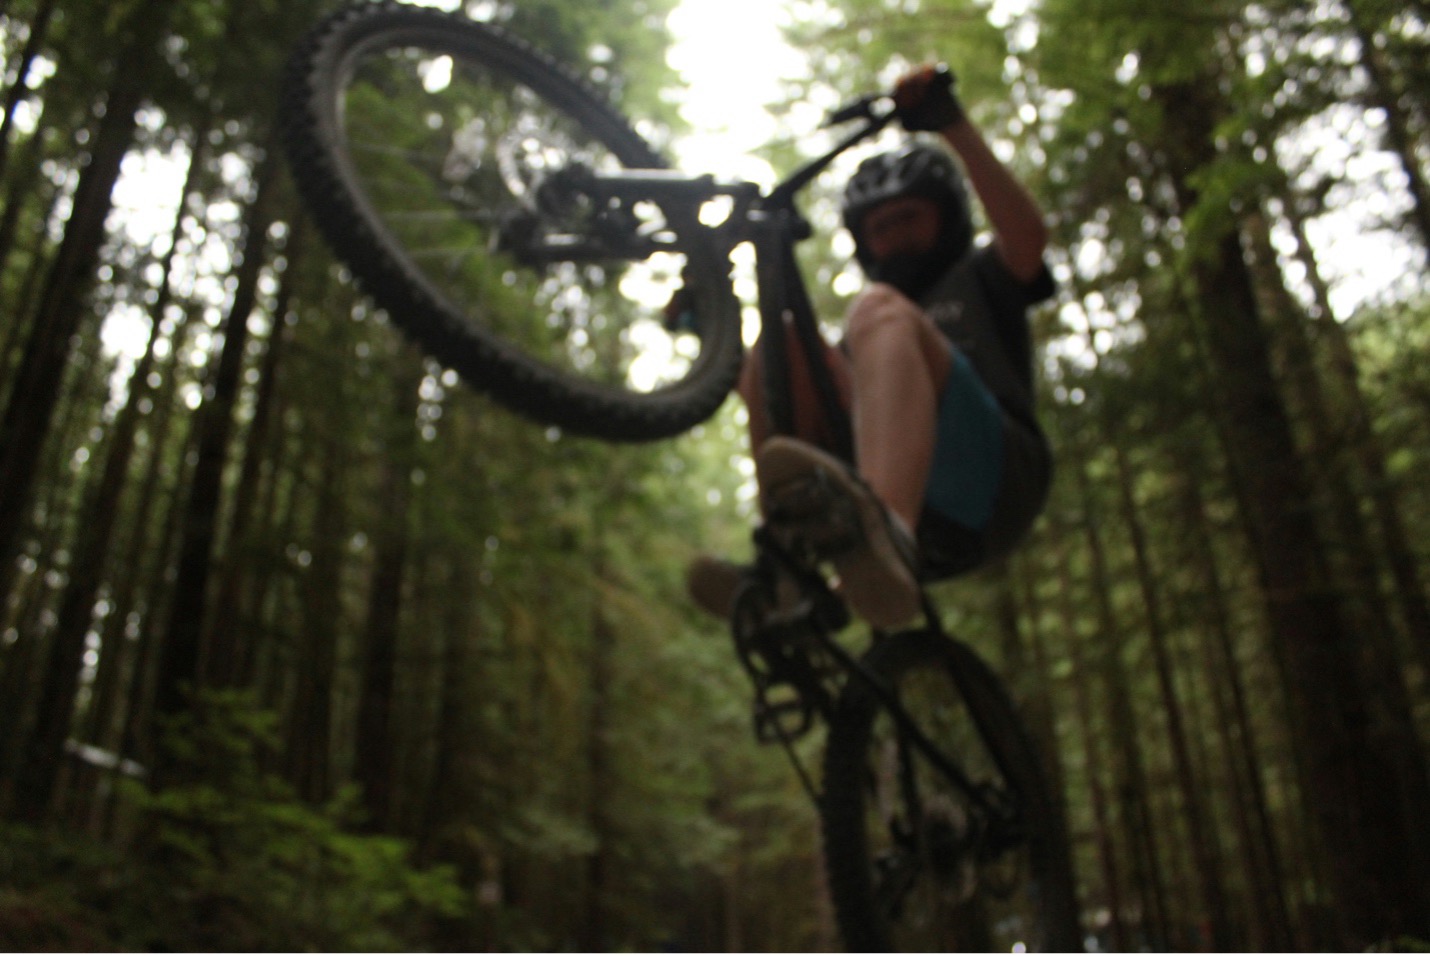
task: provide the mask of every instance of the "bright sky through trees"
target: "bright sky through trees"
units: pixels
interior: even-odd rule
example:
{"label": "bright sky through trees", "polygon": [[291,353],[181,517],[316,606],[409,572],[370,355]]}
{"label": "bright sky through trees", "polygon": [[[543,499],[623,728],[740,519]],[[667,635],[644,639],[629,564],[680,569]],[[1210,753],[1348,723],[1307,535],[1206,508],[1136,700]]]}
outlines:
{"label": "bright sky through trees", "polygon": [[[789,13],[783,0],[683,0],[668,19],[675,42],[668,55],[669,64],[680,72],[686,87],[675,94],[691,130],[676,146],[677,166],[692,173],[711,172],[724,179],[748,179],[768,186],[775,179],[772,168],[753,153],[785,131],[766,105],[779,99],[782,81],[804,73],[804,56],[785,42],[780,29]],[[1337,314],[1344,316],[1379,291],[1416,281],[1414,252],[1401,240],[1373,226],[1396,213],[1404,197],[1373,190],[1361,194],[1337,213],[1311,225],[1325,273],[1332,277]],[[114,216],[139,244],[166,242],[176,204],[182,157],[151,152],[128,156],[115,198]],[[1359,118],[1341,110],[1339,127],[1289,145],[1292,152],[1320,152],[1319,167],[1338,167],[1359,182],[1396,178],[1386,154],[1357,148],[1366,131]],[[147,336],[147,323],[138,314],[113,316],[103,331],[109,350],[137,354]],[[236,207],[206,211],[207,226],[212,230],[234,220]],[[1027,0],[995,0],[993,20],[1002,23]],[[814,131],[820,111],[786,118],[791,129]],[[452,0],[407,0],[418,4],[452,8]],[[749,263],[737,262],[737,277],[749,274]],[[146,110],[145,122],[162,122],[162,116]],[[741,296],[749,300],[747,278]],[[210,237],[221,248],[219,235]]]}
{"label": "bright sky through trees", "polygon": [[[788,14],[781,0],[683,0],[668,21],[676,40],[668,62],[680,72],[688,87],[681,94],[682,111],[693,130],[677,147],[678,165],[692,172],[714,172],[724,178],[748,179],[767,184],[774,178],[767,164],[749,154],[779,134],[778,122],[764,106],[779,97],[781,80],[798,77],[803,69],[803,56],[784,42],[780,28]],[[1397,214],[1405,202],[1402,195],[1364,188],[1341,211],[1311,224],[1324,272],[1333,279],[1333,302],[1342,317],[1381,292],[1416,280],[1416,253],[1402,239],[1377,226]],[[1317,167],[1344,171],[1355,184],[1398,179],[1388,154],[1360,149],[1368,129],[1380,120],[1374,114],[1365,120],[1341,110],[1334,128],[1322,128],[1286,146],[1294,152],[1319,152]],[[994,23],[1005,24],[1027,6],[1027,0],[993,0],[990,15]]]}
{"label": "bright sky through trees", "polygon": [[784,6],[771,0],[684,0],[667,21],[676,41],[667,59],[689,85],[681,96],[682,112],[694,131],[677,147],[681,164],[692,170],[717,172],[725,178],[742,178],[768,184],[774,177],[767,163],[750,157],[750,152],[777,136],[776,121],[764,106],[778,96],[780,80],[799,75],[804,58],[785,43],[778,27]]}

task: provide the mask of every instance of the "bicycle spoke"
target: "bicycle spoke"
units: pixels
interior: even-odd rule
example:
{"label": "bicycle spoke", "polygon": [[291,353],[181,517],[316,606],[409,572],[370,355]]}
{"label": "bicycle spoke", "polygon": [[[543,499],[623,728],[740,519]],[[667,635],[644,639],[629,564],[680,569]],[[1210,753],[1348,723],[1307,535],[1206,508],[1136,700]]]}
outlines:
{"label": "bicycle spoke", "polygon": [[[666,164],[644,138],[581,77],[497,26],[414,4],[345,4],[313,27],[296,47],[284,75],[280,120],[295,182],[328,243],[375,300],[429,355],[512,409],[578,433],[625,442],[677,435],[712,414],[732,388],[740,363],[739,305],[731,291],[727,247],[690,217],[671,225],[627,191],[618,196],[592,189],[590,175],[661,168]],[[664,330],[664,309],[679,288],[692,316],[690,342]],[[674,272],[650,253],[662,245],[680,260]],[[604,268],[559,272],[561,261],[601,262]],[[571,282],[557,289],[548,281],[558,272]]]}
{"label": "bicycle spoke", "polygon": [[[662,345],[658,312],[674,292],[678,277],[645,263],[626,263],[622,285],[586,282],[580,274],[565,275],[572,283],[555,296],[519,271],[503,270],[497,287],[482,264],[503,221],[535,206],[544,179],[574,161],[593,169],[620,170],[621,164],[607,149],[523,85],[474,63],[400,47],[357,60],[347,85],[343,114],[351,160],[360,174],[368,199],[386,226],[444,298],[464,312],[476,312],[503,298],[532,301],[547,320],[523,328],[515,316],[501,326],[524,349],[542,360],[581,375],[649,390],[684,376],[692,363],[680,350]],[[574,313],[605,313],[612,321],[612,334],[603,346],[585,335],[559,336],[551,332],[579,328]],[[628,372],[640,349],[660,360],[641,362],[639,380]],[[641,324],[647,331],[625,338],[616,329]],[[647,227],[652,234],[662,226],[657,220]]]}

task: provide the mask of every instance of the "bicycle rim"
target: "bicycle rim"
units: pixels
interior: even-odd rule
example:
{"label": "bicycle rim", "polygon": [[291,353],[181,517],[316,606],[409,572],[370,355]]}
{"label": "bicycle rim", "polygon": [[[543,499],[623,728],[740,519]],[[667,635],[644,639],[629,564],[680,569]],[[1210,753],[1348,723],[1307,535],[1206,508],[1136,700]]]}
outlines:
{"label": "bicycle rim", "polygon": [[[738,307],[730,290],[727,265],[705,233],[686,224],[679,251],[650,256],[524,265],[494,248],[514,223],[542,223],[539,186],[551,172],[575,161],[599,172],[664,166],[658,154],[586,85],[539,52],[495,27],[432,10],[389,4],[360,4],[322,23],[294,53],[285,85],[284,133],[296,181],[332,248],[391,317],[437,360],[457,370],[468,382],[522,413],[586,434],[617,440],[653,439],[681,432],[715,411],[733,385],[740,354]],[[682,282],[690,293],[700,334],[667,334],[663,309]],[[661,207],[648,203],[629,210],[630,230],[676,230]]]}
{"label": "bicycle rim", "polygon": [[830,724],[821,809],[829,883],[842,935],[849,949],[863,951],[1038,951],[1074,949],[1078,944],[1074,893],[1057,806],[1047,789],[1033,747],[995,676],[965,647],[930,632],[910,632],[886,640],[867,655],[865,664],[898,698],[909,715],[987,799],[1007,810],[992,813],[940,771],[901,734],[893,717],[868,690],[852,682]]}

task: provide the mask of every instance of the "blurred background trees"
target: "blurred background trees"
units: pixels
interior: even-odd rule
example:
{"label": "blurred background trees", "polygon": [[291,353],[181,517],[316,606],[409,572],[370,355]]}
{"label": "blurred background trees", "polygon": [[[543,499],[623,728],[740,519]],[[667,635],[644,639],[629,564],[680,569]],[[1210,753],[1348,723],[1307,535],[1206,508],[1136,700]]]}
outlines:
{"label": "blurred background trees", "polygon": [[[515,420],[415,353],[334,265],[293,196],[270,127],[284,51],[332,3],[10,0],[0,7],[5,96],[0,128],[0,695],[0,940],[15,948],[827,948],[835,943],[822,895],[813,811],[781,756],[750,739],[747,688],[718,625],[698,620],[682,596],[682,569],[697,550],[744,554],[749,498],[736,403],[685,438],[651,447],[604,447]],[[1087,933],[1103,948],[1347,948],[1428,932],[1425,753],[1430,632],[1422,541],[1430,512],[1419,470],[1430,456],[1427,139],[1427,10],[1418,0],[1173,6],[1148,0],[1008,2],[804,0],[785,13],[810,74],[789,88],[791,102],[831,105],[927,58],[952,63],[974,117],[1040,196],[1058,232],[1051,261],[1062,295],[1039,316],[1045,418],[1061,462],[1053,501],[1033,540],[1009,564],[942,587],[951,624],[1005,674],[1045,743],[1073,823]],[[580,70],[666,144],[679,134],[663,25],[673,0],[478,4]],[[833,318],[855,269],[838,241],[803,250],[820,299]],[[794,108],[767,157],[779,168],[821,144]],[[810,209],[827,236],[834,225],[832,176]]]}

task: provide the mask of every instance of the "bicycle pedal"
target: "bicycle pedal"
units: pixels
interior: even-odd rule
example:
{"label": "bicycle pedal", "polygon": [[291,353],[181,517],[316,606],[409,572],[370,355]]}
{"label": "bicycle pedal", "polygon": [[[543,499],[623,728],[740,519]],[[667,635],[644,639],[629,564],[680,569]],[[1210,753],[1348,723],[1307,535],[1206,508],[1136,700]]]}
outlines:
{"label": "bicycle pedal", "polygon": [[790,664],[815,647],[816,641],[810,629],[810,617],[806,614],[796,617],[779,616],[768,618],[758,626],[736,635],[738,651],[754,671],[765,675],[772,681],[786,681]]}

